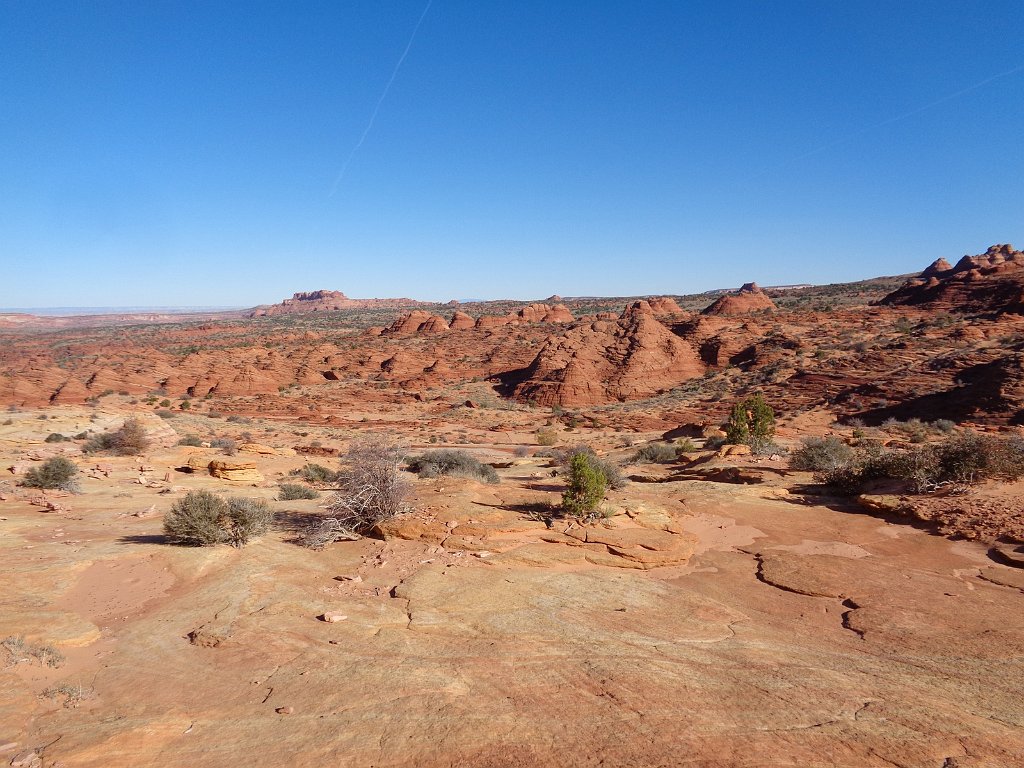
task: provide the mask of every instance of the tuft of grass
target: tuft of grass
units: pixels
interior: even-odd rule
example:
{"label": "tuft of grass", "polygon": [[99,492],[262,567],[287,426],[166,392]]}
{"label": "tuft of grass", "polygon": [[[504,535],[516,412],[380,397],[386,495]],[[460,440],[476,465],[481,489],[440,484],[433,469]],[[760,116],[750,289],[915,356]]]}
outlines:
{"label": "tuft of grass", "polygon": [[446,475],[466,477],[495,485],[501,481],[494,468],[482,463],[464,450],[441,449],[429,451],[421,455],[407,459],[407,464],[411,470],[424,478],[433,478]]}
{"label": "tuft of grass", "polygon": [[294,483],[281,483],[279,489],[278,500],[284,501],[297,500],[311,500],[320,498],[320,493],[316,490],[308,486]]}

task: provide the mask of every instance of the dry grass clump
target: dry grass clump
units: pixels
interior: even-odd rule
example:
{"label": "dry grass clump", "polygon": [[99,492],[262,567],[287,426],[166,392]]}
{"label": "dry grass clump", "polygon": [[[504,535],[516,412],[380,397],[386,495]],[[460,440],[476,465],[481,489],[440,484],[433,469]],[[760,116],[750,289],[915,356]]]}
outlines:
{"label": "dry grass clump", "polygon": [[424,478],[434,478],[447,475],[464,477],[492,484],[500,483],[500,479],[493,467],[482,463],[466,451],[450,449],[428,451],[419,456],[409,458],[407,462],[409,469]]}
{"label": "dry grass clump", "polygon": [[27,642],[23,636],[8,636],[0,642],[0,646],[6,651],[12,663],[18,663],[35,660],[46,666],[53,668],[61,667],[65,660],[65,656],[53,646],[48,644],[35,644]]}
{"label": "dry grass clump", "polygon": [[169,543],[193,546],[208,546],[227,544],[237,547],[243,546],[254,537],[265,534],[268,529],[272,515],[265,500],[246,498],[223,498],[206,490],[190,491],[184,498],[176,502],[164,518],[163,527],[164,533]]}
{"label": "dry grass clump", "polygon": [[41,466],[32,468],[27,471],[21,482],[22,486],[32,488],[55,490],[61,490],[73,492],[78,490],[77,478],[78,468],[73,462],[63,456],[56,456],[45,461]]}
{"label": "dry grass clump", "polygon": [[320,494],[317,490],[305,485],[294,483],[281,483],[279,487],[278,499],[283,501],[296,500],[312,500],[320,498]]}
{"label": "dry grass clump", "polygon": [[82,449],[87,452],[109,452],[119,456],[140,455],[149,447],[150,442],[140,421],[134,418],[128,418],[118,430],[91,437]]}
{"label": "dry grass clump", "polygon": [[898,481],[916,493],[926,493],[945,487],[966,487],[991,479],[1013,481],[1024,477],[1024,438],[1017,437],[1003,438],[966,432],[951,436],[941,443],[925,444],[907,451],[886,451],[876,444],[855,452],[848,462],[817,473],[816,479],[840,493],[854,495],[863,492],[872,481]]}

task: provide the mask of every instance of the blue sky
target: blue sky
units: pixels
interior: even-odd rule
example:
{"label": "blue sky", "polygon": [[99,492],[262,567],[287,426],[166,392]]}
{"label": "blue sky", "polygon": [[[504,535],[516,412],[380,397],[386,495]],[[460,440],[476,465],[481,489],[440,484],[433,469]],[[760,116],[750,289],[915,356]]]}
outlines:
{"label": "blue sky", "polygon": [[744,283],[836,282],[919,270],[941,255],[952,260],[1000,241],[1024,245],[1024,65],[1021,60],[1024,2],[853,2],[494,2],[469,1],[326,3],[0,2],[0,306],[251,305],[277,301],[295,291],[331,287],[355,297],[396,296],[430,299],[686,293]]}

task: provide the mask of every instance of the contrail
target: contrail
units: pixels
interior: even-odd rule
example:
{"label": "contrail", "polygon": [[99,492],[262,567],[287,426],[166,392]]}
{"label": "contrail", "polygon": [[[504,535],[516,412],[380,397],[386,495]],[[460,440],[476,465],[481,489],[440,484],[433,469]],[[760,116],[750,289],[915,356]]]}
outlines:
{"label": "contrail", "polygon": [[342,166],[333,184],[328,197],[333,197],[342,181],[353,158],[364,142],[372,128],[378,113],[410,50],[420,27],[432,4],[433,0],[428,0],[412,32],[408,42],[397,62],[389,79],[376,103],[369,120],[362,134]]}
{"label": "contrail", "polygon": [[[1009,70],[996,74],[967,87],[944,96],[915,109],[870,125],[836,140],[794,157],[784,162],[783,165],[799,161],[815,155],[837,146],[848,142],[878,128],[898,122],[924,112],[948,101],[955,99],[980,88],[996,80],[1024,71],[1024,64]],[[756,176],[764,175],[770,171],[764,171]]]}

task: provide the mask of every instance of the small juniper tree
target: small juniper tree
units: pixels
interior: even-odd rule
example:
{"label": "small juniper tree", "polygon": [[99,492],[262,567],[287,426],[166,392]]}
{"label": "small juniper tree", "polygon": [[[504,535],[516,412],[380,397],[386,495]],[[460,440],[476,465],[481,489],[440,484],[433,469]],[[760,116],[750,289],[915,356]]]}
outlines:
{"label": "small juniper tree", "polygon": [[602,501],[606,487],[605,475],[593,463],[589,454],[585,452],[577,452],[572,456],[569,466],[569,485],[562,497],[563,508],[567,514],[580,518],[588,517]]}
{"label": "small juniper tree", "polygon": [[755,394],[735,404],[733,408],[726,429],[727,441],[732,444],[744,444],[751,445],[756,442],[769,442],[774,435],[774,426],[775,416],[773,410],[760,394]]}

